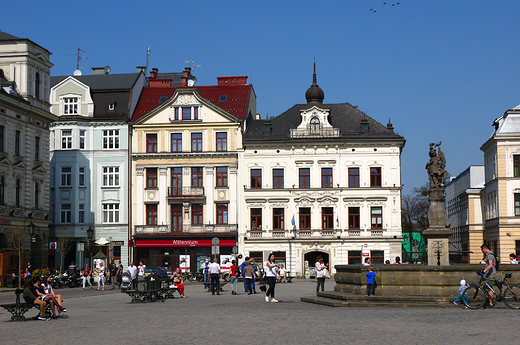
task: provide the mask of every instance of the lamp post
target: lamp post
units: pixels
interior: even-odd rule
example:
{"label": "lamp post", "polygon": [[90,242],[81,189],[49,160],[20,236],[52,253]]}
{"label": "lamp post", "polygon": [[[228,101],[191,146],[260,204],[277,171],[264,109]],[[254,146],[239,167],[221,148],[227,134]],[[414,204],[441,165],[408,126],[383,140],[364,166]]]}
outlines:
{"label": "lamp post", "polygon": [[[36,227],[31,218],[30,224],[27,226],[28,228],[29,233],[30,237],[31,248],[30,252],[31,260],[30,262],[34,263],[34,261],[32,255],[33,254],[32,249],[32,243],[35,242],[36,242],[36,240],[34,236]],[[38,267],[37,265],[36,267]]]}
{"label": "lamp post", "polygon": [[90,258],[90,265],[92,268],[92,253],[93,247],[94,229],[90,225],[88,229],[87,232],[88,243]]}

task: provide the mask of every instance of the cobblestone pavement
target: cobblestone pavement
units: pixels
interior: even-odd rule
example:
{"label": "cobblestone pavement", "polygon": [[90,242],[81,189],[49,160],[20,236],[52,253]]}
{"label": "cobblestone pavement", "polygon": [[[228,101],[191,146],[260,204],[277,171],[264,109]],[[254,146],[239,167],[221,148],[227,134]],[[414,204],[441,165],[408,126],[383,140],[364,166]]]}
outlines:
{"label": "cobblestone pavement", "polygon": [[[328,344],[487,344],[520,343],[520,333],[518,323],[520,311],[510,310],[501,303],[496,309],[478,310],[468,310],[460,307],[444,308],[332,308],[300,302],[300,297],[314,295],[315,282],[301,280],[291,284],[276,284],[276,296],[282,303],[265,303],[264,294],[249,295],[243,294],[243,285],[239,284],[239,296],[230,295],[229,285],[224,286],[225,292],[219,296],[204,291],[198,283],[186,283],[186,299],[167,300],[163,303],[131,304],[128,296],[116,290],[97,291],[76,289],[62,289],[55,292],[62,293],[69,318],[49,321],[8,322],[10,316],[4,309],[0,309],[0,345],[51,342],[55,344],[93,343],[160,344],[313,344],[319,343]],[[0,293],[0,304],[14,302],[15,297],[13,292]],[[333,282],[327,281],[325,290],[333,290]],[[33,309],[26,314],[32,316],[37,312]]]}

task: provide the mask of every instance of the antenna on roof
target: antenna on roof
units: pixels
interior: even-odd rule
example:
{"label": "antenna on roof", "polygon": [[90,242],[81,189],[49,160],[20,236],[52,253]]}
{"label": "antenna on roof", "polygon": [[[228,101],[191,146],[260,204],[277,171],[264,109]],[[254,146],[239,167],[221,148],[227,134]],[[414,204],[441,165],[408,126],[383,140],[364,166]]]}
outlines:
{"label": "antenna on roof", "polygon": [[81,53],[86,53],[87,55],[87,52],[81,49],[80,49],[79,45],[78,45],[76,54],[67,54],[70,56],[76,56],[77,63],[76,70],[74,73],[75,76],[81,75],[81,73],[80,68],[84,68],[82,67],[80,67],[80,63],[81,59],[87,59],[87,57],[82,56]]}
{"label": "antenna on roof", "polygon": [[201,67],[201,65],[194,64],[196,63],[192,60],[188,61],[185,61],[185,63],[189,63],[191,66],[193,71],[196,67]]}
{"label": "antenna on roof", "polygon": [[150,47],[147,48],[147,52],[146,65],[145,69],[144,73],[145,71],[145,75],[146,77],[146,72],[148,69],[149,65],[150,51],[151,53]]}

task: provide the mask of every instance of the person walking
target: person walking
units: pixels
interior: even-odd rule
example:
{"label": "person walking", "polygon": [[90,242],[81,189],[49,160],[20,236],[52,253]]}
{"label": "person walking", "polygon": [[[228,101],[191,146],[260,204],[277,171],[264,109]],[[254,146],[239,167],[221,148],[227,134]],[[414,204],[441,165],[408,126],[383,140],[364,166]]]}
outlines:
{"label": "person walking", "polygon": [[255,295],[256,293],[256,284],[255,282],[258,277],[258,275],[260,272],[259,268],[254,259],[255,258],[250,258],[252,268],[253,268],[254,273],[252,283],[252,290]]}
{"label": "person walking", "polygon": [[460,282],[460,285],[458,289],[459,294],[455,301],[453,303],[456,305],[462,301],[464,297],[465,304],[466,303],[468,303],[466,294],[465,296],[464,293],[465,289],[469,286],[463,278]]}
{"label": "person walking", "polygon": [[[493,281],[495,279],[496,271],[496,259],[494,253],[490,249],[488,245],[484,244],[481,246],[481,250],[484,254],[485,268],[482,272],[483,276]],[[493,303],[494,295],[493,291],[484,284],[483,289],[488,293],[488,301],[489,299],[488,305],[484,306],[484,308],[488,307],[493,309],[494,305]]]}
{"label": "person walking", "polygon": [[119,288],[120,288],[120,284],[118,283],[118,279],[119,271],[115,263],[112,263],[111,265],[110,272],[110,276],[112,288],[113,291],[115,288],[116,284],[119,284]]}
{"label": "person walking", "polygon": [[136,277],[137,271],[137,267],[135,266],[133,260],[131,263],[130,261],[130,266],[128,267],[127,272],[129,273],[132,280],[132,286],[134,289],[135,291],[137,283]]}
{"label": "person walking", "polygon": [[87,282],[92,290],[93,287],[91,281],[91,272],[88,264],[85,264],[85,267],[83,271],[82,272],[82,288],[84,291],[86,284]]}
{"label": "person walking", "polygon": [[209,264],[209,259],[206,259],[204,263],[204,279],[204,288],[208,288],[210,287],[209,280],[209,268],[210,262]]}
{"label": "person walking", "polygon": [[252,283],[254,275],[254,270],[249,260],[245,260],[245,266],[243,271],[242,274],[244,280],[245,290],[248,295],[252,295]]}
{"label": "person walking", "polygon": [[212,295],[214,295],[216,290],[217,295],[220,295],[220,280],[219,282],[220,276],[220,266],[217,258],[214,258],[213,263],[209,265],[209,270],[211,281],[211,287]]}
{"label": "person walking", "polygon": [[324,270],[328,267],[328,263],[326,264],[323,263],[323,258],[320,254],[317,258],[317,261],[315,265],[316,269],[316,275],[317,281],[316,292],[317,294],[321,285],[321,290],[323,293],[324,289],[324,281],[325,283]]}
{"label": "person walking", "polygon": [[373,265],[369,265],[368,268],[368,272],[366,275],[367,281],[367,285],[366,296],[374,296],[375,292],[375,288],[376,286],[375,281],[376,275],[373,271],[374,266]]}
{"label": "person walking", "polygon": [[[247,256],[246,255],[245,260],[241,265],[240,268],[240,272],[242,276],[242,277],[246,277],[244,275],[244,271],[246,266],[250,259],[251,258]],[[247,283],[244,279],[244,285],[245,293],[248,293],[249,291],[248,286],[245,284]]]}
{"label": "person walking", "polygon": [[145,280],[145,273],[146,265],[142,264],[144,263],[140,261],[139,263],[137,276],[138,283],[141,287],[139,288],[144,290],[146,285],[144,282]]}
{"label": "person walking", "polygon": [[280,265],[275,263],[275,257],[273,253],[269,253],[268,260],[266,263],[266,277],[269,287],[265,297],[265,301],[268,302],[276,303],[279,301],[275,299],[275,289],[277,274],[277,270]]}
{"label": "person walking", "polygon": [[237,295],[237,269],[238,267],[235,260],[232,260],[232,264],[230,267],[230,280],[231,290],[232,295]]}
{"label": "person walking", "polygon": [[105,290],[105,268],[102,261],[101,263],[100,261],[99,266],[96,270],[98,275],[98,286],[97,290],[99,291],[100,289],[100,285],[102,285],[102,290]]}

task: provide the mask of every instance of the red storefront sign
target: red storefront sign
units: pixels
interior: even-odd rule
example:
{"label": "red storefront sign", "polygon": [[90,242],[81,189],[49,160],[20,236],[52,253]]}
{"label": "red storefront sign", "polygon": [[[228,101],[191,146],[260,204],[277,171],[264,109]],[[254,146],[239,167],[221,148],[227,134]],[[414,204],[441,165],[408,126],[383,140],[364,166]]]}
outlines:
{"label": "red storefront sign", "polygon": [[[199,239],[191,240],[135,240],[135,247],[213,247],[212,240],[203,240]],[[236,240],[232,239],[220,239],[219,246],[224,247],[231,247],[236,246]]]}

